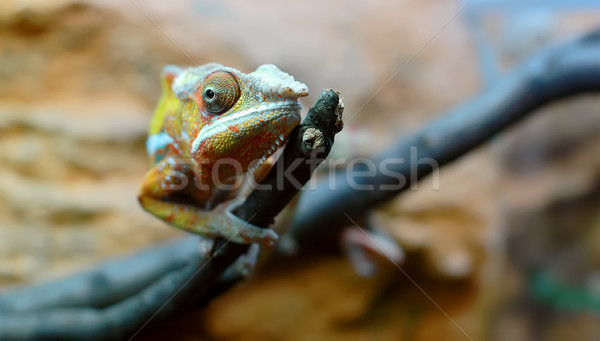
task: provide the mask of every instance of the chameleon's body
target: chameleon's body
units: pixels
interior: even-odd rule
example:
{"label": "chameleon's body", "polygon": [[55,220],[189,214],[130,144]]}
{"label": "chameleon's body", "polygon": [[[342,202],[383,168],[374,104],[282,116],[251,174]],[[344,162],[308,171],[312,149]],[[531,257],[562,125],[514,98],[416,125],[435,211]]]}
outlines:
{"label": "chameleon's body", "polygon": [[162,80],[163,92],[151,123],[147,147],[153,166],[147,173],[140,188],[138,198],[143,208],[152,214],[178,228],[207,237],[223,237],[234,242],[271,244],[278,238],[274,231],[247,225],[231,213],[235,192],[231,186],[242,173],[254,172],[279,147],[283,145],[291,132],[299,124],[301,107],[296,99],[308,95],[308,87],[273,65],[264,65],[248,74],[214,63],[186,69],[170,66],[165,67]]}

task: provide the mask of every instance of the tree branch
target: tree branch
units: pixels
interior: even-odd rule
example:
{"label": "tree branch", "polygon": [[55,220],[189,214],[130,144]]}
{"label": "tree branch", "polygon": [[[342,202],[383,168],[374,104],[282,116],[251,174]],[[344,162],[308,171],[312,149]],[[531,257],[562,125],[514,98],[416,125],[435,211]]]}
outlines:
{"label": "tree branch", "polygon": [[[411,150],[418,153],[418,159],[431,158],[441,166],[450,163],[486,142],[504,129],[526,117],[540,107],[567,97],[600,90],[600,28],[578,39],[551,47],[533,56],[494,85],[471,101],[443,115],[412,135],[404,138],[373,159],[377,166],[384,160],[396,158],[411,160]],[[350,170],[336,174],[334,190],[327,183],[300,197],[299,209],[291,232],[302,248],[329,248],[337,243],[337,238],[342,228],[350,223],[343,214],[348,214],[355,219],[374,207],[396,196],[433,171],[432,167],[425,164],[412,165],[406,162],[402,164],[389,164],[388,170],[409,179],[404,185],[396,186],[394,190],[381,190],[382,185],[398,185],[398,179],[382,173],[378,168],[375,177],[361,178]],[[374,186],[374,191],[357,190],[345,179],[352,175],[358,183]]]}

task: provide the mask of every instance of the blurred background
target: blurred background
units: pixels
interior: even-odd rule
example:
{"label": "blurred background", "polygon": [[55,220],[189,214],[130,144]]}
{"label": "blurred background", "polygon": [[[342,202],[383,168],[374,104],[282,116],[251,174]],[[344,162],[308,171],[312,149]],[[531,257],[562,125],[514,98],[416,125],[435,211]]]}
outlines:
{"label": "blurred background", "polygon": [[[550,44],[581,34],[600,25],[600,6],[592,1],[524,1],[444,0],[279,2],[274,0],[221,2],[184,0],[152,1],[8,0],[0,4],[0,289],[64,276],[107,260],[184,234],[143,212],[136,200],[136,188],[148,166],[144,143],[148,124],[160,91],[158,74],[164,64],[191,65],[215,61],[248,72],[265,63],[273,63],[309,86],[312,95],[301,102],[308,108],[322,88],[338,88],[344,96],[346,127],[337,140],[336,153],[372,154],[488,87],[522,59]],[[205,310],[149,328],[142,337],[165,335],[179,339],[239,340],[246,339],[466,340],[561,340],[599,340],[600,332],[600,96],[585,96],[558,103],[542,110],[475,151],[441,170],[439,191],[433,190],[427,177],[416,191],[407,191],[373,213],[379,223],[399,243],[405,254],[402,266],[411,279],[390,263],[369,279],[358,276],[344,255],[330,255],[303,261],[301,256],[285,268],[274,266],[211,302]]]}

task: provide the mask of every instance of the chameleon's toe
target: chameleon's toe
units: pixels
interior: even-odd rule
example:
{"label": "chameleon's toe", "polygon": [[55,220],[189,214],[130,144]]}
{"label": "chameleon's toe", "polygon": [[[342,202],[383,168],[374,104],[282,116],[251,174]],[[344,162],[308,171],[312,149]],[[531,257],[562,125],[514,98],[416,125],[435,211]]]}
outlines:
{"label": "chameleon's toe", "polygon": [[239,260],[241,268],[241,273],[245,278],[253,270],[254,270],[258,261],[258,257],[260,252],[260,246],[257,244],[251,244],[249,248],[247,253],[241,256]]}
{"label": "chameleon's toe", "polygon": [[267,228],[263,228],[250,224],[242,219],[233,214],[233,212],[242,202],[238,200],[231,200],[223,203],[216,207],[214,211],[218,212],[214,221],[215,231],[221,236],[233,242],[244,244],[256,243],[268,246],[274,246],[276,241],[278,240],[278,235],[274,230]]}
{"label": "chameleon's toe", "polygon": [[248,252],[242,255],[230,266],[226,270],[221,277],[222,280],[232,280],[241,277],[248,277],[252,272],[255,268],[257,263],[260,250],[260,246],[257,244],[251,244],[248,250]]}

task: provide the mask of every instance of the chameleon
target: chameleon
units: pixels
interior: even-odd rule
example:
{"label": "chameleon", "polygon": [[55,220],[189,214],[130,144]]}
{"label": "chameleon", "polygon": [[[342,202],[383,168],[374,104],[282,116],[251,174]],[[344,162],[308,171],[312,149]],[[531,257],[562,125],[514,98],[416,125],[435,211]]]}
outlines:
{"label": "chameleon", "polygon": [[309,95],[308,87],[272,64],[261,65],[253,72],[247,73],[215,63],[183,68],[172,65],[164,66],[161,77],[162,93],[151,121],[146,146],[151,162],[151,167],[144,176],[138,192],[138,200],[144,210],[175,227],[208,238],[221,237],[236,243],[247,244],[273,245],[279,237],[274,230],[250,225],[232,213],[240,203],[238,186],[233,186],[240,177],[247,175],[260,178],[261,174],[266,175],[269,157],[284,145],[293,129],[299,124],[301,116],[301,106],[297,99]]}

